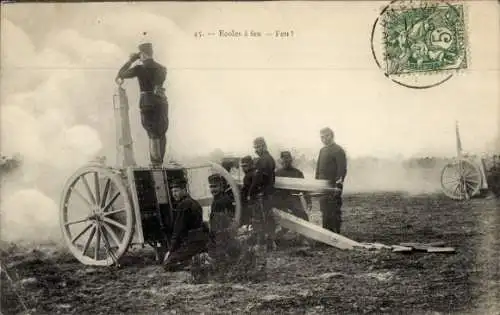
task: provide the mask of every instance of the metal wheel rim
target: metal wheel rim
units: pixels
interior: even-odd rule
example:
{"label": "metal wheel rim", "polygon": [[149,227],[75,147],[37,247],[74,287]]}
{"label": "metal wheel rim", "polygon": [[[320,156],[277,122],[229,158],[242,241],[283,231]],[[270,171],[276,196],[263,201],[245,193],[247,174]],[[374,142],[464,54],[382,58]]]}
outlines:
{"label": "metal wheel rim", "polygon": [[[447,164],[443,169],[441,175],[441,184],[444,194],[450,198],[456,200],[463,200],[468,199],[474,196],[479,192],[481,185],[481,174],[479,168],[473,163],[467,160],[461,160]],[[452,180],[445,178],[445,175],[449,169],[453,169],[455,174],[455,178],[451,179]]]}
{"label": "metal wheel rim", "polygon": [[[62,196],[60,207],[60,226],[63,237],[68,248],[76,259],[85,265],[104,266],[108,266],[114,264],[127,250],[133,236],[134,220],[133,210],[129,192],[120,175],[105,167],[93,166],[87,166],[81,168],[74,173],[66,183]],[[86,198],[85,203],[88,203],[88,216],[82,218],[80,223],[86,223],[86,227],[79,233],[70,233],[69,226],[73,224],[77,221],[68,222],[69,202],[73,195]],[[82,252],[74,243],[90,229],[91,233]],[[124,212],[127,223],[123,224],[109,218],[110,215]],[[111,211],[115,202],[121,196],[123,199],[123,207]],[[85,186],[87,191],[83,193],[79,191],[75,193],[75,186],[81,181]],[[94,244],[94,248],[93,258],[84,254],[89,250],[90,243]],[[110,247],[111,240],[119,246],[116,250],[111,250],[111,256],[107,249]],[[110,226],[123,230],[123,235],[120,239]],[[94,190],[92,190],[86,177],[89,173],[94,181]],[[105,178],[106,183],[103,188],[96,180],[100,176]],[[105,258],[96,256],[101,248],[106,252]],[[102,211],[101,220],[97,219],[95,210],[98,208]],[[109,188],[114,186],[116,190],[114,193],[109,193]],[[96,200],[96,191],[99,192],[99,198]],[[98,202],[100,206],[96,206]]]}

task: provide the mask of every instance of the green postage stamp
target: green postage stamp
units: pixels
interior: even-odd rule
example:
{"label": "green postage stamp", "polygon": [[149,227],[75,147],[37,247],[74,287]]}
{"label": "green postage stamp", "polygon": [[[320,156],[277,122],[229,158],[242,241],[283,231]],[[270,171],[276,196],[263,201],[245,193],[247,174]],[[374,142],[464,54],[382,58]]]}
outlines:
{"label": "green postage stamp", "polygon": [[463,4],[456,4],[426,1],[426,6],[392,7],[386,11],[381,18],[383,37],[382,41],[384,62],[386,67],[385,72],[389,75],[400,75],[416,73],[424,74],[463,69],[467,69],[467,56],[466,35]]}

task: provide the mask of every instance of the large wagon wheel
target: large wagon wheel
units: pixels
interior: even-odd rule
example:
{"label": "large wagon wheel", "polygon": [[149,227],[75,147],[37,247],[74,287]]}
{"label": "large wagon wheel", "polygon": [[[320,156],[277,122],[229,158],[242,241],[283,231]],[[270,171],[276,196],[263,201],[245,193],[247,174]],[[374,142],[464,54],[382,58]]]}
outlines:
{"label": "large wagon wheel", "polygon": [[62,196],[60,208],[60,221],[62,233],[69,250],[79,261],[86,265],[107,266],[114,264],[126,251],[131,241],[133,235],[134,221],[133,207],[130,198],[129,192],[120,174],[108,168],[101,166],[85,166],[76,171],[66,184]]}
{"label": "large wagon wheel", "polygon": [[477,165],[468,160],[462,159],[448,164],[443,168],[441,175],[441,185],[445,195],[455,200],[460,200],[469,199],[477,194],[481,187],[481,172]]}

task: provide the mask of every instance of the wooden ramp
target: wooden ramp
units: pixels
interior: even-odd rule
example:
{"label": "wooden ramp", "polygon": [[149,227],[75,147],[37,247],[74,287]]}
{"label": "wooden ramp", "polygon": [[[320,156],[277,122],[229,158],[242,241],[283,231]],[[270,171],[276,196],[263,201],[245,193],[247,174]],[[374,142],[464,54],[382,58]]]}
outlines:
{"label": "wooden ramp", "polygon": [[330,231],[305,220],[299,218],[291,214],[273,207],[273,214],[278,224],[282,227],[300,234],[306,237],[326,244],[344,250],[362,249],[369,250],[380,250],[384,249],[393,251],[394,252],[402,252],[425,251],[429,253],[451,253],[455,252],[454,248],[448,247],[442,247],[445,243],[433,243],[429,244],[411,243],[402,243],[398,245],[392,245],[390,246],[378,243],[360,243],[339,234]]}
{"label": "wooden ramp", "polygon": [[293,215],[273,207],[273,213],[279,225],[290,230],[300,234],[308,238],[342,249],[353,249],[357,247],[362,247],[362,244],[341,235],[332,232],[310,222],[301,219]]}

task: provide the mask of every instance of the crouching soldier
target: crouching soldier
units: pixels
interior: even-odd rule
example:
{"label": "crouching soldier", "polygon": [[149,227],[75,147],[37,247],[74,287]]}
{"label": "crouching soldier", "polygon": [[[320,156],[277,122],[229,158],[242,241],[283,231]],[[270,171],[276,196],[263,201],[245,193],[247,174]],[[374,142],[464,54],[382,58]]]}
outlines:
{"label": "crouching soldier", "polygon": [[235,214],[235,206],[234,197],[228,194],[224,190],[224,186],[225,180],[221,175],[213,174],[208,179],[213,199],[209,221],[210,231],[211,232],[213,241],[209,247],[209,254],[211,258],[215,259],[217,265],[229,262],[233,259],[238,257],[239,253],[239,243],[234,239],[235,231],[231,226],[234,220]]}
{"label": "crouching soldier", "polygon": [[203,221],[202,206],[189,195],[186,188],[187,184],[186,180],[181,179],[172,183],[172,195],[175,200],[176,206],[174,210],[173,221],[173,230],[169,250],[165,256],[164,261],[165,269],[172,271],[179,267],[183,267],[187,263],[196,255],[207,251],[207,247],[209,239],[209,229]]}

